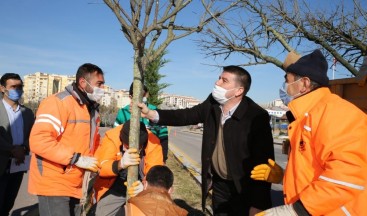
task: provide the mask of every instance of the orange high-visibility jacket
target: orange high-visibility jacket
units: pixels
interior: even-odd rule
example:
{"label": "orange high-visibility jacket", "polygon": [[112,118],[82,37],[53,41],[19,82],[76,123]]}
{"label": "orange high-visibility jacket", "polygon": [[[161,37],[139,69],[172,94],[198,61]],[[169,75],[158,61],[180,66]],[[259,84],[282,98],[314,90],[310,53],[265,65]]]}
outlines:
{"label": "orange high-visibility jacket", "polygon": [[[95,154],[95,155],[99,162],[100,166],[100,171],[99,175],[96,180],[94,186],[94,199],[98,202],[103,195],[112,185],[116,179],[117,174],[113,172],[112,168],[114,161],[119,161],[122,157],[120,147],[122,144],[119,137],[123,125],[120,125],[106,132],[104,137],[100,145]],[[162,147],[159,138],[150,131],[148,129],[148,142],[145,149],[144,164],[143,172],[145,176],[147,172],[148,172],[150,168],[156,165],[164,165],[163,160]]]}
{"label": "orange high-visibility jacket", "polygon": [[66,90],[57,94],[51,96],[42,101],[37,112],[36,120],[31,132],[30,139],[30,149],[32,153],[30,168],[28,188],[29,193],[37,195],[52,196],[68,196],[81,199],[82,193],[82,183],[84,170],[77,167],[75,165],[71,166],[70,163],[74,153],[81,153],[81,155],[92,155],[94,150],[98,146],[99,138],[97,131],[99,116],[97,110],[92,110],[93,114],[89,114],[87,107],[73,89],[72,85],[66,87]]}
{"label": "orange high-visibility jacket", "polygon": [[327,88],[320,88],[294,100],[288,105],[296,120],[289,125],[288,130],[291,147],[288,164],[285,173],[284,182],[285,204],[291,204],[300,199],[307,211],[312,215],[367,215],[367,198],[366,194],[367,178],[367,115],[352,104],[334,94]]}

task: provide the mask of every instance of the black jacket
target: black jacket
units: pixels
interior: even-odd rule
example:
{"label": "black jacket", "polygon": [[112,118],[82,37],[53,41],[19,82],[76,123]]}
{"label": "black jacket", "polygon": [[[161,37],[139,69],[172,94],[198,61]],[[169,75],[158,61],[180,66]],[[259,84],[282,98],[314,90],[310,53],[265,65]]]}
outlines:
{"label": "black jacket", "polygon": [[[228,169],[232,177],[238,193],[246,193],[249,201],[248,205],[261,209],[266,209],[271,207],[271,198],[270,194],[271,184],[263,181],[255,181],[250,178],[250,174],[253,167],[259,164],[267,163],[268,158],[274,159],[274,151],[273,142],[270,124],[270,118],[267,112],[248,97],[244,96],[242,100],[230,119],[227,120],[223,126],[223,136]],[[218,129],[221,119],[221,110],[219,105],[210,94],[209,97],[202,103],[190,108],[178,110],[157,110],[159,114],[159,124],[175,126],[193,125],[199,123],[204,123],[203,130],[202,153],[202,204],[204,208],[212,178],[211,171],[211,158],[215,147]]]}

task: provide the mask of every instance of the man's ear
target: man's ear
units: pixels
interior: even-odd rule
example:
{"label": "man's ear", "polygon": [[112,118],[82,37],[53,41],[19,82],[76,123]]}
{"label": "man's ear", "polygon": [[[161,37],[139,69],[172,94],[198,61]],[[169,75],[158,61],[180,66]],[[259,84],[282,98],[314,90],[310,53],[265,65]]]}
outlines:
{"label": "man's ear", "polygon": [[236,97],[244,95],[246,93],[244,87],[240,87],[237,91],[236,95],[235,93]]}
{"label": "man's ear", "polygon": [[304,77],[301,79],[303,79],[301,91],[301,93],[304,93],[310,91],[312,87],[311,81],[308,77]]}
{"label": "man's ear", "polygon": [[5,92],[6,88],[4,86],[0,85],[0,90],[3,94]]}
{"label": "man's ear", "polygon": [[148,186],[148,182],[146,181],[141,182],[143,183],[143,187],[145,191],[146,190]]}
{"label": "man's ear", "polygon": [[82,77],[78,80],[77,86],[81,87],[81,88],[85,89],[87,84],[86,81],[86,79]]}
{"label": "man's ear", "polygon": [[171,194],[172,194],[174,190],[173,187],[173,186],[169,188],[168,193]]}

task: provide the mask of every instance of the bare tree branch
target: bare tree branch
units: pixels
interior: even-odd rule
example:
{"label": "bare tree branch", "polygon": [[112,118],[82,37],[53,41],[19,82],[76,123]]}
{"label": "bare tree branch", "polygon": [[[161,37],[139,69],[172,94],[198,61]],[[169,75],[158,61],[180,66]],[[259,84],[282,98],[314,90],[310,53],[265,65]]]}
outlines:
{"label": "bare tree branch", "polygon": [[[362,64],[363,56],[367,55],[367,30],[366,7],[362,7],[360,0],[353,0],[354,5],[352,9],[336,2],[332,7],[324,8],[311,8],[309,3],[303,0],[301,4],[296,0],[292,1],[274,0],[270,2],[263,0],[243,0],[238,6],[232,8],[232,14],[228,13],[220,19],[214,19],[216,23],[206,27],[206,29],[203,33],[203,38],[197,41],[208,56],[228,58],[234,53],[241,53],[248,61],[247,65],[258,64],[266,62],[276,65],[281,68],[281,61],[278,56],[284,56],[283,52],[295,50],[306,52],[316,48],[322,48],[327,57],[332,56],[350,72],[355,76],[358,72],[357,68]],[[213,14],[210,9],[206,8],[209,14]],[[239,16],[230,16],[235,13]]]}

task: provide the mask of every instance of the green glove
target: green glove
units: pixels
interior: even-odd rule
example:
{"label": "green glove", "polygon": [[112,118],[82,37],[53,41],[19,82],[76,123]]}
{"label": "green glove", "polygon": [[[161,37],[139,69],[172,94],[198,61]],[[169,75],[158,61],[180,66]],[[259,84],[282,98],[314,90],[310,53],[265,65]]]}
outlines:
{"label": "green glove", "polygon": [[261,164],[256,166],[251,172],[251,178],[255,180],[259,180],[266,181],[272,183],[280,183],[283,177],[283,169],[271,159],[268,159],[268,164]]}

